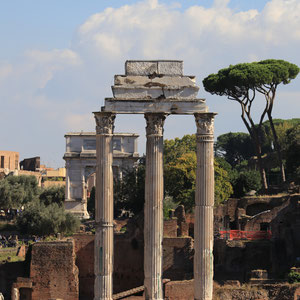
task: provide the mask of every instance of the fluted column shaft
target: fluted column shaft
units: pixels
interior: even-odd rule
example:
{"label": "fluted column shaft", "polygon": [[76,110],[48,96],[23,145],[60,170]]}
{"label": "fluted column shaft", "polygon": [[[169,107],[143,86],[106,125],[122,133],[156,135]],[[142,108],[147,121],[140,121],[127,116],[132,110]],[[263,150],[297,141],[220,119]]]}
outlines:
{"label": "fluted column shaft", "polygon": [[215,114],[211,113],[196,113],[195,117],[197,128],[197,161],[196,180],[195,203],[195,216],[194,239],[194,247],[195,251],[194,258],[194,280],[195,300],[211,300],[213,291],[213,218],[214,196],[214,162],[213,139],[214,125],[213,123]]}
{"label": "fluted column shaft", "polygon": [[69,170],[69,166],[70,168],[69,164],[70,164],[68,160],[66,163],[66,179],[65,194],[65,199],[70,199],[70,185]]}
{"label": "fluted column shaft", "polygon": [[86,189],[85,174],[85,169],[83,166],[81,170],[82,187],[82,201],[80,202],[85,203],[87,203],[87,193]]}
{"label": "fluted column shaft", "polygon": [[96,126],[96,154],[97,158],[96,175],[96,188],[95,211],[95,217],[96,227],[95,240],[94,263],[95,280],[94,291],[94,300],[112,300],[113,290],[113,283],[112,279],[113,267],[113,174],[112,170],[113,150],[112,140],[115,115],[111,113],[103,112],[95,112]]}
{"label": "fluted column shaft", "polygon": [[166,115],[161,113],[149,113],[144,115],[147,123],[146,132],[147,137],[146,148],[146,163],[145,196],[144,221],[144,268],[145,278],[144,282],[145,288],[145,295],[146,299],[157,300],[163,300],[162,275],[162,257],[163,253],[162,249],[163,233],[163,126]]}

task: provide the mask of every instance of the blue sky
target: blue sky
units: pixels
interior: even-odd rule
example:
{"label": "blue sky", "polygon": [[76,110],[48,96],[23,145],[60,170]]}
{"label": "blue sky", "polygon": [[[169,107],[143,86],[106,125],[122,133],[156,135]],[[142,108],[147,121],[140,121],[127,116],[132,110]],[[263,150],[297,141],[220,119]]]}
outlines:
{"label": "blue sky", "polygon": [[[281,58],[300,65],[299,51],[300,45],[300,1],[296,0],[243,1],[233,0],[200,1],[192,0],[178,1],[162,0],[128,1],[111,1],[37,0],[17,1],[0,1],[0,37],[2,38],[0,52],[0,89],[1,113],[0,150],[19,151],[21,158],[40,155],[42,162],[55,167],[64,165],[62,158],[65,148],[64,134],[69,131],[94,130],[94,122],[91,112],[100,109],[104,98],[111,96],[110,88],[114,74],[123,73],[125,59],[184,59],[185,75],[197,75],[197,81],[200,87],[199,96],[207,99],[207,103],[211,110],[219,113],[216,122],[216,135],[231,131],[246,131],[240,119],[239,108],[237,104],[227,101],[225,97],[212,96],[204,91],[201,82],[205,76],[231,64],[271,58]],[[299,117],[300,78],[288,85],[279,87],[274,112],[275,117],[286,118]],[[117,116],[116,131],[138,132],[141,136],[139,144],[140,153],[144,151],[145,133],[145,123],[142,116]],[[165,128],[165,138],[172,138],[196,131],[194,121],[189,117],[167,117]]]}

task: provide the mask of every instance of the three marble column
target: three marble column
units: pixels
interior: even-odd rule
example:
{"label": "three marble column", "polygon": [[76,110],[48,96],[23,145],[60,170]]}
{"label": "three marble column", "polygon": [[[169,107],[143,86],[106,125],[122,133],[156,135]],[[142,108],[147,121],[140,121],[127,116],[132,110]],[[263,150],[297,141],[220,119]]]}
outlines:
{"label": "three marble column", "polygon": [[[163,253],[162,249],[163,231],[163,126],[167,113],[145,113],[146,125],[146,133],[147,137],[146,154],[145,210],[144,215],[144,240],[145,246],[144,250],[145,294],[146,299],[157,300],[163,300],[162,273],[162,259]],[[213,274],[213,215],[214,195],[213,122],[215,113],[195,113],[197,129],[197,160],[195,206],[195,243],[194,270],[195,300],[212,300]],[[95,295],[94,300],[112,300],[113,245],[113,201],[112,140],[115,114],[107,112],[95,112],[97,138],[96,142],[97,152],[97,181],[95,214],[96,224],[95,249]]]}

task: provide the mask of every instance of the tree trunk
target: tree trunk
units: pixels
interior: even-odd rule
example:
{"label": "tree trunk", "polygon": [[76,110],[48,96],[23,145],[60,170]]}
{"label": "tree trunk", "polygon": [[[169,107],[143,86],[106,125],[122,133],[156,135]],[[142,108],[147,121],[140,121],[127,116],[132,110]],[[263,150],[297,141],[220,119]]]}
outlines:
{"label": "tree trunk", "polygon": [[268,119],[269,119],[272,132],[274,139],[274,146],[277,153],[277,155],[280,167],[281,173],[282,182],[284,183],[286,182],[285,171],[282,159],[281,150],[281,149],[280,145],[278,141],[278,137],[274,126],[272,118],[271,113],[268,112]]}
{"label": "tree trunk", "polygon": [[265,168],[264,170],[262,158],[261,148],[260,144],[256,143],[255,142],[256,146],[256,152],[258,163],[259,168],[261,177],[261,180],[263,188],[264,194],[268,189],[268,185],[266,175]]}
{"label": "tree trunk", "polygon": [[257,158],[258,165],[261,177],[261,181],[264,194],[268,190],[268,186],[266,177],[266,173],[263,165],[261,147],[261,141],[259,136],[259,132],[260,128],[255,128],[255,125],[251,127],[250,126],[242,114],[242,119],[251,137],[254,144],[254,148]]}

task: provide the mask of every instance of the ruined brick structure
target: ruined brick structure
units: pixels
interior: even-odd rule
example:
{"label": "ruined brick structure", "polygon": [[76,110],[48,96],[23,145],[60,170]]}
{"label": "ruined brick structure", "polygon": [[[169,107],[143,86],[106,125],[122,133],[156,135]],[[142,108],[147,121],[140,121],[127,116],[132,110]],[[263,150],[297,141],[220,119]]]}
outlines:
{"label": "ruined brick structure", "polygon": [[20,164],[20,169],[28,171],[40,171],[40,158],[38,155],[37,157],[27,158],[21,161]]}
{"label": "ruined brick structure", "polygon": [[29,277],[17,278],[11,289],[11,300],[45,300],[54,299],[75,300],[79,300],[79,288],[78,269],[75,263],[75,250],[74,243],[71,239],[67,241],[37,243],[33,245],[31,255]]}

